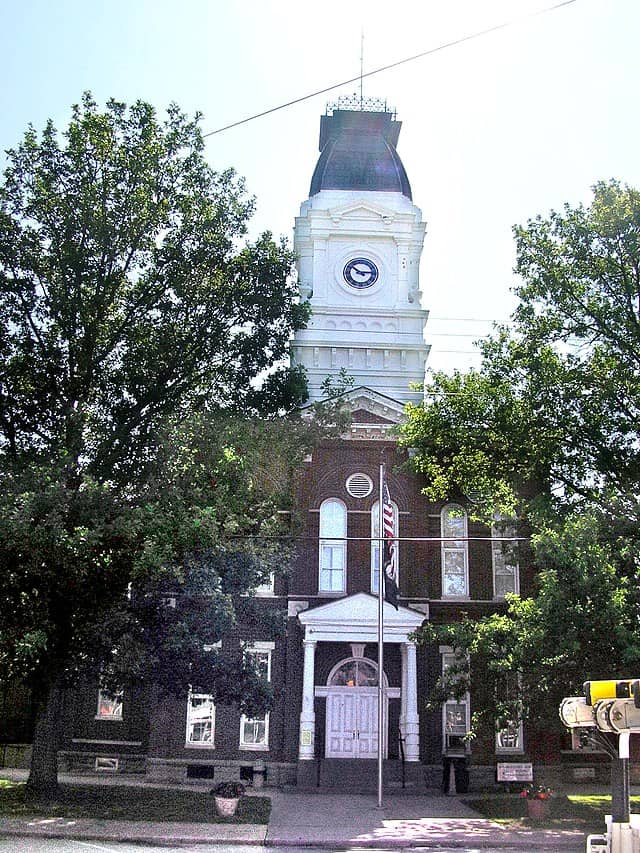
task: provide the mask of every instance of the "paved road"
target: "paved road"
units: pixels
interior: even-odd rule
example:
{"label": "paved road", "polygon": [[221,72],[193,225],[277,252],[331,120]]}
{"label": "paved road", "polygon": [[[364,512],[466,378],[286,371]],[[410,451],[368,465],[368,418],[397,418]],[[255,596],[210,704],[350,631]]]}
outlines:
{"label": "paved road", "polygon": [[[229,853],[404,853],[481,853],[522,853],[523,847],[503,848],[470,848],[414,847],[408,848],[396,847],[384,848],[338,847],[334,848],[266,847],[259,845],[207,845],[179,846],[180,853]],[[17,836],[10,838],[0,839],[0,853],[158,853],[164,849],[156,846],[64,839],[37,839]],[[584,849],[580,847],[575,851]]]}

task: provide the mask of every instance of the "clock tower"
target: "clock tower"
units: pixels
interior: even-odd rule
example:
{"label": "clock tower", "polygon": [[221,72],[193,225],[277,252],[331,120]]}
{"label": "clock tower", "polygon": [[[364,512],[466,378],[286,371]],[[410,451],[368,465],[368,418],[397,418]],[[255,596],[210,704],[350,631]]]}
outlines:
{"label": "clock tower", "polygon": [[309,300],[313,314],[306,328],[297,332],[292,344],[292,360],[306,368],[311,402],[323,398],[322,381],[343,371],[353,378],[356,387],[363,387],[401,402],[422,400],[421,392],[410,389],[411,384],[423,382],[428,349],[422,337],[428,313],[420,305],[419,266],[425,231],[420,209],[413,204],[408,177],[396,149],[401,124],[381,100],[342,99],[321,118],[319,147],[320,155],[312,177],[309,198],[303,203],[295,224],[294,249],[296,253],[301,297]]}

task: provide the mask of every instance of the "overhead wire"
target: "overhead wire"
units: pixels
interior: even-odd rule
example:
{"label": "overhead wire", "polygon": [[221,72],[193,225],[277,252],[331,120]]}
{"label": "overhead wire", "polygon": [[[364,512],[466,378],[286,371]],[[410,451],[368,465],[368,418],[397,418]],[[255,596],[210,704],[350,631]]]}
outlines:
{"label": "overhead wire", "polygon": [[315,91],[208,132],[202,134],[203,138],[215,135],[294,105],[356,82],[360,82],[364,79],[425,57],[513,26],[524,20],[546,14],[577,2],[577,0],[562,0],[553,5],[521,15],[507,21],[461,37],[365,73]]}

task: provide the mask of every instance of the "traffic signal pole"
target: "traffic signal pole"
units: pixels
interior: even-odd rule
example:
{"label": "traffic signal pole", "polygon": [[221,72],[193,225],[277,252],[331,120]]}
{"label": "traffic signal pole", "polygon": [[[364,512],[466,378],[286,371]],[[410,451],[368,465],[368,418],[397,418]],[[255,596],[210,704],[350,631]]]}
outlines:
{"label": "traffic signal pole", "polygon": [[[585,697],[566,697],[561,704],[559,710],[562,721],[570,729],[592,728],[611,756],[611,782],[612,812],[607,828],[607,850],[611,853],[633,853],[633,840],[630,819],[630,775],[629,770],[630,748],[630,736],[640,734],[640,679],[613,681],[585,682]],[[587,840],[587,851],[604,849],[601,842],[605,841],[604,836],[589,836]],[[617,755],[608,740],[612,734],[617,735]]]}
{"label": "traffic signal pole", "polygon": [[630,732],[623,732],[618,735],[618,758],[612,760],[611,771],[612,813],[612,823],[629,823],[630,815],[629,765],[630,747]]}

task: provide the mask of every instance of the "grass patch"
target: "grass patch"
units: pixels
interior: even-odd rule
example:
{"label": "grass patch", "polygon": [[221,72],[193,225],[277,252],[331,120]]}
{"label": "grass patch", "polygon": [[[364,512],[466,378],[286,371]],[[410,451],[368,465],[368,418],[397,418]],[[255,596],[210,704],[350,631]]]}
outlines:
{"label": "grass patch", "polygon": [[213,797],[208,792],[105,785],[59,785],[59,795],[53,800],[43,800],[33,795],[27,788],[25,783],[0,780],[0,815],[7,817],[29,817],[33,816],[127,820],[178,821],[205,823],[237,823],[266,824],[269,820],[271,802],[268,797],[245,796],[241,798],[234,818],[221,818],[217,816]]}
{"label": "grass patch", "polygon": [[487,818],[514,828],[539,827],[561,829],[578,829],[591,832],[603,831],[604,825],[604,814],[610,812],[611,796],[598,796],[590,797],[579,795],[556,795],[550,800],[549,817],[542,821],[530,820],[527,815],[526,801],[515,794],[499,794],[480,798],[465,798],[466,804]]}

